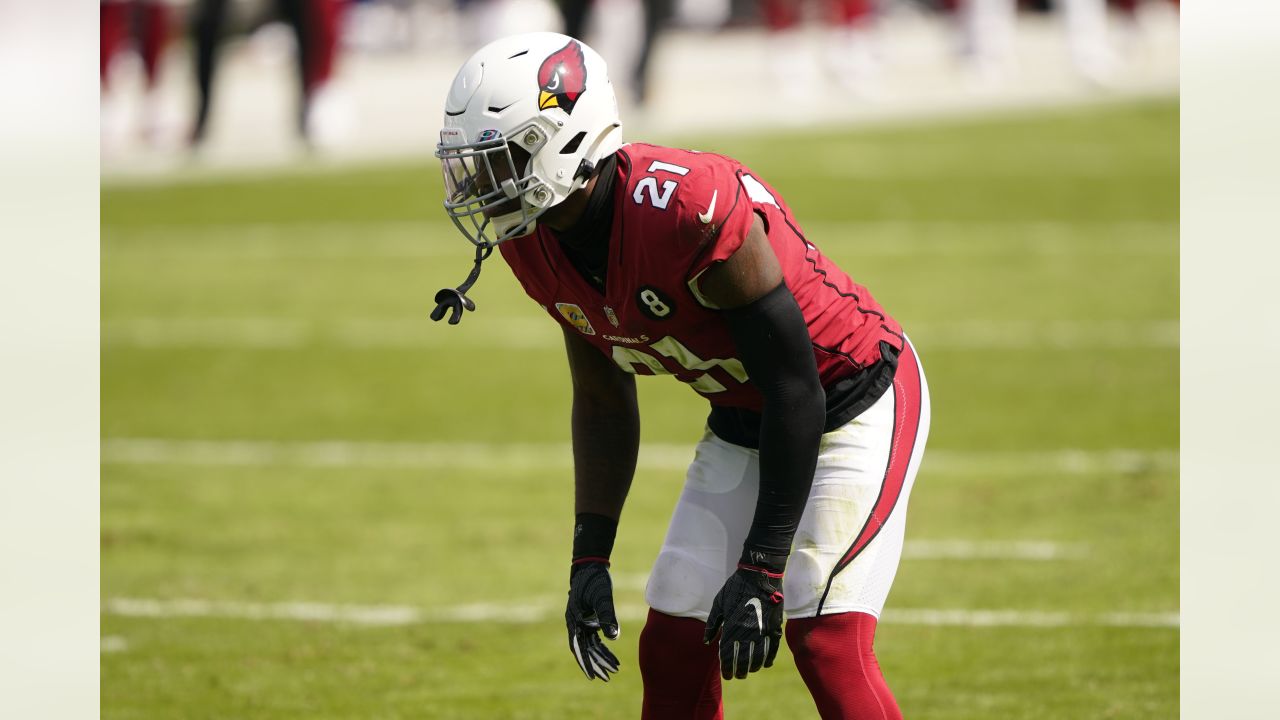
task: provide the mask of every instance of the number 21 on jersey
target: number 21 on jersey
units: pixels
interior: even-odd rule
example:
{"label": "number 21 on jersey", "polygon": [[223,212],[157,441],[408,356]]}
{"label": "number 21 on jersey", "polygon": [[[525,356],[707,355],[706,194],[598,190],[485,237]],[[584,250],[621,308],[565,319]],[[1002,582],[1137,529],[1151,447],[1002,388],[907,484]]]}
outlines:
{"label": "number 21 on jersey", "polygon": [[646,201],[657,209],[666,210],[671,198],[678,185],[678,181],[673,179],[664,179],[660,188],[658,180],[653,174],[659,172],[670,173],[683,177],[689,172],[689,168],[655,160],[650,164],[648,171],[651,175],[644,177],[637,183],[632,196],[635,203],[643,205]]}

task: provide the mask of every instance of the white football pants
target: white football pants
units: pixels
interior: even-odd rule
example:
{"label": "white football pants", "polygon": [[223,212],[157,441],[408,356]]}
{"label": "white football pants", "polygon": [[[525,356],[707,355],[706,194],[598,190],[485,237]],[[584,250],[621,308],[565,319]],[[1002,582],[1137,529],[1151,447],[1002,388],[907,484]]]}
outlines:
{"label": "white football pants", "polygon": [[[930,405],[926,379],[909,342],[902,352],[892,388],[861,415],[822,437],[813,487],[797,531],[783,583],[784,605],[788,618],[805,618],[843,612],[866,612],[879,618],[902,554],[908,500],[925,446],[930,423]],[[706,619],[714,597],[730,574],[735,571],[754,513],[759,487],[759,452],[729,443],[707,431],[698,446],[661,550],[651,572],[646,589],[646,602],[655,610],[673,616]]]}

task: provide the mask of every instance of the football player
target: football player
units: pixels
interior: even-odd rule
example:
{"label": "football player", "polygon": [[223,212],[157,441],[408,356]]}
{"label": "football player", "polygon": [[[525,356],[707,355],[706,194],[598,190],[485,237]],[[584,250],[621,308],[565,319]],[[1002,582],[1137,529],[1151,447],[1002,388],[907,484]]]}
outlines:
{"label": "football player", "polygon": [[620,664],[603,640],[620,636],[609,571],[615,533],[636,465],[640,429],[634,375],[671,374],[710,401],[709,417],[644,595],[650,610],[638,643],[645,718],[721,718],[721,680],[741,679],[773,663],[784,634],[823,718],[896,718],[901,716],[872,652],[875,628],[901,556],[907,502],[930,426],[928,393],[921,367],[898,322],[808,239],[781,196],[751,169],[725,156],[637,143],[626,144],[604,60],[584,43],[555,33],[537,33],[504,38],[478,51],[462,66],[447,96],[438,152],[446,182],[445,209],[476,249],[476,266],[462,287],[440,291],[433,317],[454,323],[475,306],[465,294],[495,246],[526,291],[562,329],[573,386],[572,417],[576,512],[566,615],[569,648],[586,678],[607,680]]}

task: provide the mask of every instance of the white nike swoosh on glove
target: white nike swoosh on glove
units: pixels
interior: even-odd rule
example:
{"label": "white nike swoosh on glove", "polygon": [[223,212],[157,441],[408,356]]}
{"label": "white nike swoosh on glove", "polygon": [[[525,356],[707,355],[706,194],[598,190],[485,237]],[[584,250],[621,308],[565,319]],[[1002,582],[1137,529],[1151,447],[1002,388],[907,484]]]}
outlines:
{"label": "white nike swoosh on glove", "polygon": [[752,598],[745,602],[748,607],[752,607],[755,611],[757,616],[757,620],[760,632],[763,633],[763,622],[761,602],[759,598]]}

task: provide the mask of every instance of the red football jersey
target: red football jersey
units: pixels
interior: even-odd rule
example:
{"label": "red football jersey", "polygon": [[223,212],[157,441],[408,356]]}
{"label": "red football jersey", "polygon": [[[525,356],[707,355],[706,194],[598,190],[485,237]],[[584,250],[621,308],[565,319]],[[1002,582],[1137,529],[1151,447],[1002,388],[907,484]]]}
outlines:
{"label": "red football jersey", "polygon": [[900,326],[886,313],[865,288],[857,284],[806,239],[780,195],[740,163],[721,155],[642,144],[627,144],[618,152],[613,217],[604,294],[588,283],[574,267],[551,230],[541,225],[532,236],[508,241],[498,247],[527,293],[558,321],[579,334],[629,373],[674,375],[715,404],[760,412],[762,398],[747,376],[723,318],[699,298],[696,281],[711,264],[728,258],[740,247],[756,215],[761,217],[790,289],[806,319],[822,383],[825,388],[879,360],[881,340],[901,351],[904,342]]}

